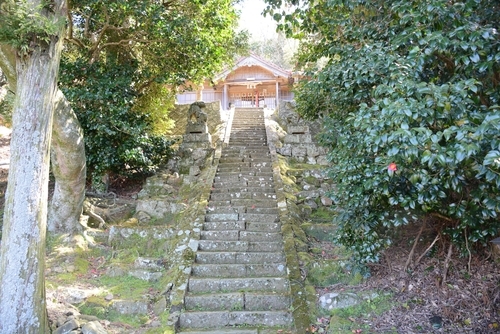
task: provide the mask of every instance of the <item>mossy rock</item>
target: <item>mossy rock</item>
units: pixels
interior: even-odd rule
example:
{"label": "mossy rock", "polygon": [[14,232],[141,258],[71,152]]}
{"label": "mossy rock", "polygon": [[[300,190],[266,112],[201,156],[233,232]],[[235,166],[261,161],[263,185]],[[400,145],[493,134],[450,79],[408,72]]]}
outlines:
{"label": "mossy rock", "polygon": [[308,176],[304,178],[305,183],[312,185],[316,187],[320,187],[321,183],[322,182],[313,176]]}
{"label": "mossy rock", "polygon": [[105,300],[105,298],[101,296],[89,296],[85,301],[85,305],[86,305],[89,307],[93,307],[93,308],[97,307],[106,308],[109,306],[109,302]]}
{"label": "mossy rock", "polygon": [[352,285],[359,284],[363,280],[363,276],[359,272],[353,273],[346,269],[341,261],[335,260],[325,260],[309,264],[308,269],[308,281],[315,286],[324,287],[340,283]]}
{"label": "mossy rock", "polygon": [[321,224],[305,223],[301,225],[301,227],[307,236],[312,237],[320,241],[333,241],[334,237],[337,227],[332,224]]}

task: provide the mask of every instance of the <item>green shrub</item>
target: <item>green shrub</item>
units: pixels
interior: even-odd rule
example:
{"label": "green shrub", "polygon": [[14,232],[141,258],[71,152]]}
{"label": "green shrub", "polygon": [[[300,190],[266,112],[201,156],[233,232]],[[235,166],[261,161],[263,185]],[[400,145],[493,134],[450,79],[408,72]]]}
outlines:
{"label": "green shrub", "polygon": [[[313,68],[309,73],[311,79],[301,84],[296,93],[299,112],[308,117],[324,117],[325,128],[321,141],[330,148],[331,176],[338,189],[331,195],[339,212],[334,218],[339,227],[337,239],[353,250],[358,260],[364,262],[378,261],[381,251],[391,243],[391,233],[395,228],[424,217],[434,217],[440,221],[441,231],[465,253],[467,244],[484,243],[499,233],[500,191],[500,44],[498,20],[493,18],[500,10],[494,1],[474,1],[452,2],[442,0],[414,1],[391,0],[371,2],[369,6],[363,1],[330,1],[302,11],[302,35],[314,32],[315,38],[304,41],[300,58],[303,64],[327,57],[328,63],[320,70]],[[396,164],[397,171],[387,170],[391,162]]]}
{"label": "green shrub", "polygon": [[148,175],[168,160],[172,153],[171,146],[172,142],[160,135],[154,133],[154,122],[160,116],[151,117],[147,110],[137,110],[133,108],[135,102],[143,96],[134,90],[134,80],[138,80],[137,63],[133,62],[122,64],[102,64],[98,62],[90,64],[82,60],[71,61],[66,57],[61,64],[61,81],[64,92],[78,116],[84,131],[89,175],[96,178],[107,172],[128,176],[135,175]]}

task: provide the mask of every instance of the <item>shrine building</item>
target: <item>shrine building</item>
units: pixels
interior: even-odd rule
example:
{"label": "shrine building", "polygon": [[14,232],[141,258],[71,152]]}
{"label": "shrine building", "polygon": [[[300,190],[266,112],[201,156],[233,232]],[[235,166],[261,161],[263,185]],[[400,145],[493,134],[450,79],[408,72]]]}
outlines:
{"label": "shrine building", "polygon": [[178,104],[190,104],[196,101],[212,102],[216,101],[220,101],[223,109],[227,110],[233,107],[262,107],[275,108],[280,100],[293,100],[293,95],[292,88],[294,81],[291,71],[285,70],[253,54],[239,59],[232,68],[227,69],[221,73],[217,74],[212,80],[207,80],[204,84],[199,86],[197,91],[186,91],[177,95],[176,99]]}

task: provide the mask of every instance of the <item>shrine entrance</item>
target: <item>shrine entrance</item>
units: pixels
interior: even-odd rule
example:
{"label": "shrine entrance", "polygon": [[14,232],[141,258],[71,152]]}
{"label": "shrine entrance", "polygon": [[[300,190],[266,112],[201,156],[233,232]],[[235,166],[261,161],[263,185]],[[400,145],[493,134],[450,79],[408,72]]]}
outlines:
{"label": "shrine entrance", "polygon": [[252,55],[239,59],[234,66],[217,75],[210,81],[207,80],[196,92],[187,92],[177,95],[177,100],[179,104],[189,104],[196,101],[213,102],[218,100],[221,101],[222,108],[227,110],[233,107],[261,107],[276,108],[279,100],[289,100],[293,99],[293,93],[291,89],[294,79],[291,72],[283,69],[255,55],[251,54]]}

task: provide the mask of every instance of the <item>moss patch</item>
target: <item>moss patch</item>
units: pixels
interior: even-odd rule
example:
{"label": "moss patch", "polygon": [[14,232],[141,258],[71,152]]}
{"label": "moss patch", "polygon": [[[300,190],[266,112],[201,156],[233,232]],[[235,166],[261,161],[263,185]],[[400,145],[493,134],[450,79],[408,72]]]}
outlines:
{"label": "moss patch", "polygon": [[318,287],[325,287],[339,283],[353,285],[360,283],[364,279],[360,273],[353,273],[348,270],[342,261],[332,260],[322,260],[324,261],[313,262],[308,265],[308,279],[311,284]]}
{"label": "moss patch", "polygon": [[[330,326],[327,333],[334,334],[352,333],[358,330],[370,330],[369,320],[373,317],[381,314],[391,309],[394,305],[391,300],[392,296],[388,294],[382,294],[372,298],[364,298],[362,302],[353,306],[341,309],[336,309],[331,312]],[[385,333],[397,333],[396,329],[393,331],[388,331]]]}

